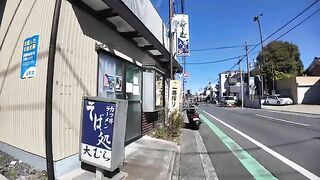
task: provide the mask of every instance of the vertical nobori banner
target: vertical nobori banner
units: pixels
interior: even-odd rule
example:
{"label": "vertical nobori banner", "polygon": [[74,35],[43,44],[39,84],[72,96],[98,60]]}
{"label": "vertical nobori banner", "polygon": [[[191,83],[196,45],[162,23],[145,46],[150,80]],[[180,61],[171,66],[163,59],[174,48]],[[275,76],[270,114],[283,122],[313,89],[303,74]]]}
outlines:
{"label": "vertical nobori banner", "polygon": [[20,74],[20,79],[24,79],[36,77],[35,76],[37,64],[38,47],[39,39],[39,35],[35,35],[31,37],[26,39],[25,40],[23,46],[22,58]]}
{"label": "vertical nobori banner", "polygon": [[190,51],[189,32],[189,24],[188,15],[182,14],[177,14],[174,19],[178,20],[176,32],[177,42],[177,56],[190,56]]}

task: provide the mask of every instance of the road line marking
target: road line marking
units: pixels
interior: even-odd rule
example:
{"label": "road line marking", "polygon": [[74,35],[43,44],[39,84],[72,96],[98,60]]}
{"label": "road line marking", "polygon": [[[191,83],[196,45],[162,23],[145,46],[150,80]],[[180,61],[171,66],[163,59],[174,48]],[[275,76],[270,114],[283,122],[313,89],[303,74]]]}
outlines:
{"label": "road line marking", "polygon": [[201,113],[200,116],[201,118],[208,126],[220,139],[228,148],[238,159],[241,163],[255,179],[262,180],[276,180],[278,179],[274,176],[265,168],[253,157],[247,152],[239,145],[222,131],[203,115]]}
{"label": "road line marking", "polygon": [[270,154],[276,158],[283,162],[303,175],[308,178],[314,180],[320,180],[320,177],[317,176],[311,172],[299,165],[289,159],[285,157],[273,150],[261,143],[254,139],[242,132],[230,125],[212,115],[205,111],[202,111],[205,113],[209,116],[216,120],[237,133],[243,137],[250,141]]}
{"label": "road line marking", "polygon": [[195,131],[195,136],[196,144],[198,148],[198,152],[203,152],[205,153],[200,153],[200,157],[202,165],[206,179],[211,180],[217,180],[219,179],[216,173],[214,166],[213,166],[209,156],[207,152],[207,150],[205,146],[201,136],[199,132],[200,131]]}
{"label": "road line marking", "polygon": [[275,120],[288,123],[292,124],[299,125],[307,127],[309,127],[309,125],[307,124],[300,123],[286,120],[278,118],[266,116],[258,114],[255,114],[255,116],[257,116],[261,117]]}

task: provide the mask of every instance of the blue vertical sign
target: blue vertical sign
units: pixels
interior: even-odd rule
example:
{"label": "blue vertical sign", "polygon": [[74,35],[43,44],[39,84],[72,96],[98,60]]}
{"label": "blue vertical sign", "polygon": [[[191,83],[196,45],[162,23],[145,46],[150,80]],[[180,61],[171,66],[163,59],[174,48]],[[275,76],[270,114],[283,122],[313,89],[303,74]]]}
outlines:
{"label": "blue vertical sign", "polygon": [[80,159],[88,163],[102,167],[110,168],[112,159],[111,158],[112,146],[113,138],[114,124],[116,109],[116,103],[111,102],[107,102],[95,100],[84,99],[83,105],[82,128],[82,132],[80,150]]}
{"label": "blue vertical sign", "polygon": [[35,77],[37,63],[38,47],[39,39],[39,35],[35,35],[31,37],[26,39],[25,40],[23,45],[22,60],[21,65],[20,78],[23,79],[31,78]]}

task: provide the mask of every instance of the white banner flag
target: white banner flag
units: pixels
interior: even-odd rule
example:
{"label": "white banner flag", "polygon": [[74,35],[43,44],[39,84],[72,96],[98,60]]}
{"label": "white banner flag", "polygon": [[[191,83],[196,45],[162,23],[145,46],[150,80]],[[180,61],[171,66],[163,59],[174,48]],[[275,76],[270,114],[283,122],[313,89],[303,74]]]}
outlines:
{"label": "white banner flag", "polygon": [[176,24],[176,28],[177,46],[177,56],[190,56],[190,52],[189,33],[189,26],[188,15],[182,14],[178,14],[172,19],[176,22],[177,21],[179,22],[174,24]]}

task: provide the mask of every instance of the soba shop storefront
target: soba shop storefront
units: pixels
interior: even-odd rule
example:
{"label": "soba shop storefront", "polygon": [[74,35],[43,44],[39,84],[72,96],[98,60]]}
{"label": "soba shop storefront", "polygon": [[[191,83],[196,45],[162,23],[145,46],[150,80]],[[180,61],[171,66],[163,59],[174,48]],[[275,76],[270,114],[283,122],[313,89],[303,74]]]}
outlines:
{"label": "soba shop storefront", "polygon": [[[150,1],[92,0],[62,0],[59,14],[54,16],[55,0],[16,3],[15,1],[6,1],[0,29],[2,35],[6,35],[3,39],[3,45],[0,51],[1,58],[0,65],[0,71],[5,72],[7,68],[11,70],[4,78],[0,78],[2,85],[0,100],[0,150],[12,154],[17,158],[39,169],[45,169],[51,164],[57,176],[69,171],[80,164],[78,155],[79,151],[80,121],[82,100],[83,96],[97,96],[103,98],[128,100],[128,106],[126,132],[126,143],[132,142],[154,127],[159,118],[159,111],[164,108],[168,94],[164,89],[169,89],[165,85],[170,74],[168,39],[166,35],[166,28]],[[22,58],[24,42],[32,37],[37,37],[36,45],[37,51],[34,55],[34,73],[28,78],[20,78],[20,69]],[[144,71],[153,73],[149,83],[144,84]],[[174,72],[181,71],[181,66],[174,60]],[[151,98],[152,105],[144,110],[143,104]],[[48,48],[52,44],[50,36],[56,37],[55,48]],[[52,93],[50,100],[46,99],[48,92],[47,85],[51,87]],[[58,19],[57,24],[53,25],[52,17]],[[52,81],[47,82],[48,77],[51,73]],[[149,14],[138,13],[143,10]],[[150,97],[143,94],[151,92]],[[13,17],[10,12],[17,12]],[[47,150],[52,150],[50,156]],[[54,60],[50,67],[47,65]],[[155,89],[150,91],[149,86]],[[11,130],[14,124],[15,131]],[[52,106],[47,106],[50,101]],[[147,87],[144,93],[143,87]],[[11,45],[14,41],[16,46]],[[8,23],[13,19],[12,24]],[[13,33],[17,31],[22,33]]]}
{"label": "soba shop storefront", "polygon": [[141,103],[142,89],[142,67],[140,63],[135,64],[108,53],[108,52],[101,49],[98,52],[99,56],[98,81],[98,97],[101,97],[111,99],[124,99],[128,100],[128,109],[127,118],[128,116],[126,135],[126,140],[127,142],[140,136],[142,131],[141,127],[142,109]]}

